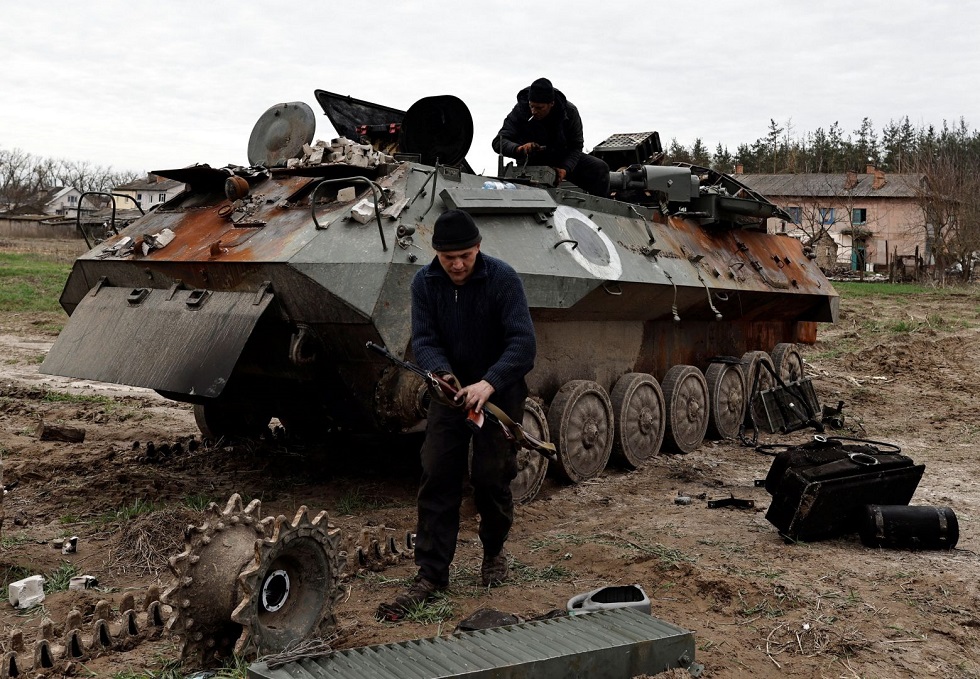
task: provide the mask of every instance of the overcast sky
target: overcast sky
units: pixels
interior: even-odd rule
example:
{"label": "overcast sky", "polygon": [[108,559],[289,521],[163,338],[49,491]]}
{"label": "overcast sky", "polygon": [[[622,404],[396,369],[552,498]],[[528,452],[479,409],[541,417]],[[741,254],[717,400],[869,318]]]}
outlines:
{"label": "overcast sky", "polygon": [[336,136],[312,94],[318,88],[404,109],[423,96],[454,94],[466,102],[474,117],[475,135],[468,159],[477,171],[497,168],[490,143],[519,90],[541,75],[549,78],[582,112],[587,150],[613,133],[658,130],[666,146],[672,137],[689,146],[698,136],[713,150],[719,141],[731,149],[765,135],[771,118],[783,125],[789,119],[797,136],[837,121],[850,134],[867,115],[877,128],[906,114],[916,126],[964,117],[972,128],[980,124],[980,49],[975,36],[980,23],[980,3],[912,0],[798,2],[793,0],[561,2],[300,2],[187,0],[6,3],[0,13],[0,148],[136,171],[174,168],[196,163],[247,165],[247,142],[255,121],[270,105],[303,100],[317,112],[317,140]]}

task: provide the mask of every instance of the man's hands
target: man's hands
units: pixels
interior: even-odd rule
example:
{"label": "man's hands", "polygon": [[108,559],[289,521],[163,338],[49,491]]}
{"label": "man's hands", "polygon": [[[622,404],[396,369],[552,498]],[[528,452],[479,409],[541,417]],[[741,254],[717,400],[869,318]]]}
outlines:
{"label": "man's hands", "polygon": [[479,411],[486,403],[489,398],[495,391],[492,385],[484,379],[479,382],[464,387],[458,391],[454,400],[466,408]]}
{"label": "man's hands", "polygon": [[541,149],[541,147],[538,143],[532,142],[528,142],[517,147],[517,152],[523,155],[528,155],[534,151]]}
{"label": "man's hands", "polygon": [[559,166],[556,170],[558,178],[559,183],[565,180],[567,173],[566,169]]}

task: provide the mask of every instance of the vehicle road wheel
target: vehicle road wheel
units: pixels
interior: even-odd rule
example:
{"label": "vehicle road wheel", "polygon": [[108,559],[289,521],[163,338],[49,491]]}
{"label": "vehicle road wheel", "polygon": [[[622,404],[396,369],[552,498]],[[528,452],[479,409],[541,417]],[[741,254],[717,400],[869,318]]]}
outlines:
{"label": "vehicle road wheel", "polygon": [[267,431],[271,416],[267,411],[238,403],[216,401],[207,403],[194,405],[194,414],[196,423],[203,436],[216,441],[223,438],[257,438]]}
{"label": "vehicle road wheel", "polygon": [[736,437],[745,415],[746,400],[745,395],[745,380],[739,365],[719,362],[710,364],[705,374],[710,402],[707,437],[711,439],[730,439]]}
{"label": "vehicle road wheel", "polygon": [[[544,481],[548,468],[548,459],[536,452],[521,448],[517,449],[517,463],[518,473],[510,485],[515,504],[530,502],[538,493]],[[546,442],[550,441],[547,418],[545,411],[539,403],[529,397],[525,402],[522,426],[527,433]]]}
{"label": "vehicle road wheel", "polygon": [[709,408],[708,387],[704,376],[696,367],[688,365],[680,365],[670,368],[664,378],[662,387],[666,406],[666,426],[664,444],[667,449],[686,454],[695,450],[702,444],[707,429]]}
{"label": "vehicle road wheel", "polygon": [[609,396],[599,384],[586,380],[574,380],[565,384],[552,401],[547,417],[551,440],[556,443],[558,458],[558,471],[570,481],[576,483],[595,477],[604,469],[610,456],[613,440],[613,411]]}
{"label": "vehicle road wheel", "polygon": [[775,370],[773,361],[765,351],[750,351],[742,355],[741,364],[745,379],[746,406],[745,419],[745,424],[752,427],[751,410],[756,405],[752,397],[755,384],[755,376],[758,368],[758,383],[756,391],[760,392],[771,388],[776,385],[771,372],[759,364],[764,363]]}
{"label": "vehicle road wheel", "polygon": [[786,383],[794,382],[803,379],[804,375],[804,366],[802,357],[796,345],[791,343],[779,343],[773,349],[771,355],[773,364],[781,379]]}
{"label": "vehicle road wheel", "polygon": [[612,454],[619,461],[632,468],[636,468],[658,453],[663,442],[665,426],[665,405],[663,392],[653,376],[642,373],[629,373],[622,376],[616,383],[610,396],[615,425],[615,434]]}

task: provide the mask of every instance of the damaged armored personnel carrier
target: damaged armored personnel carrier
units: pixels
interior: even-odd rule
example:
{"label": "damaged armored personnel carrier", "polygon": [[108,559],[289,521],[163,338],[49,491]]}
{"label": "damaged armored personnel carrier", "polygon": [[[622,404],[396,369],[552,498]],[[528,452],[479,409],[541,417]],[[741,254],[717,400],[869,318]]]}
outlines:
{"label": "damaged armored personnel carrier", "polygon": [[[428,396],[419,379],[364,348],[369,340],[410,358],[410,282],[417,269],[435,256],[429,242],[436,217],[449,208],[468,210],[480,224],[484,252],[508,261],[523,278],[539,345],[524,420],[525,427],[558,445],[558,473],[575,483],[598,475],[612,456],[635,467],[662,449],[689,453],[707,437],[733,437],[744,419],[749,378],[758,362],[772,363],[788,380],[802,377],[802,362],[794,343],[815,341],[817,323],[836,321],[839,297],[798,239],[766,233],[766,218],[784,213],[732,177],[694,166],[665,165],[657,133],[614,135],[592,150],[612,167],[610,198],[589,196],[569,183],[554,187],[551,169],[499,164],[498,178],[475,175],[464,160],[474,132],[466,104],[453,96],[426,97],[404,112],[319,90],[314,94],[340,136],[330,143],[314,142],[315,114],[303,103],[278,104],[259,118],[248,145],[250,167],[199,165],[155,173],[187,184],[187,189],[76,260],[60,301],[71,318],[41,367],[42,372],[151,388],[168,398],[193,404],[201,431],[212,437],[257,435],[277,417],[291,436],[315,438],[334,423],[381,434],[420,429]],[[523,450],[514,489],[517,500],[533,498],[544,478],[547,459]]]}

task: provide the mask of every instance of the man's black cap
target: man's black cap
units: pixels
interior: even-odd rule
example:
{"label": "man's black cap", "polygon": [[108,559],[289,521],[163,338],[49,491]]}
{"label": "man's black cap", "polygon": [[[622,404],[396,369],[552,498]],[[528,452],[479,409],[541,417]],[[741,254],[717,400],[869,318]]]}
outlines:
{"label": "man's black cap", "polygon": [[553,84],[547,78],[538,78],[533,82],[529,88],[529,101],[537,103],[550,103],[555,100]]}
{"label": "man's black cap", "polygon": [[437,251],[456,251],[469,249],[481,242],[482,237],[474,220],[468,213],[458,210],[449,210],[440,215],[435,222],[432,239],[432,247]]}

